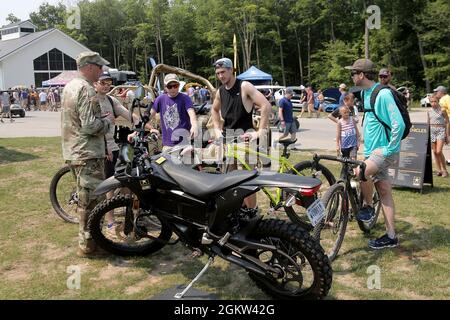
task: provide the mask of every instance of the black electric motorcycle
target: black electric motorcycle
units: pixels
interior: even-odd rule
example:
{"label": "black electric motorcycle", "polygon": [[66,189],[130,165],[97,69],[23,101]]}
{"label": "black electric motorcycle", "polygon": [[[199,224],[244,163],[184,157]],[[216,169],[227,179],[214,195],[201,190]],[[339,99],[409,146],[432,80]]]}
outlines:
{"label": "black electric motorcycle", "polygon": [[[296,224],[272,219],[263,219],[259,213],[240,209],[244,199],[264,186],[282,188],[286,196],[285,206],[291,206],[301,197],[311,197],[311,193],[321,182],[317,179],[270,172],[238,171],[227,174],[217,175],[200,172],[178,163],[165,154],[149,156],[146,149],[147,138],[144,129],[145,117],[132,146],[124,144],[116,170],[116,174],[99,185],[95,193],[100,195],[117,188],[125,187],[132,191],[127,195],[119,195],[98,204],[91,213],[88,224],[93,238],[100,247],[117,255],[148,255],[167,245],[172,245],[180,241],[193,250],[210,257],[209,262],[195,280],[204,272],[214,257],[218,256],[245,269],[257,286],[272,297],[280,299],[318,299],[326,296],[331,286],[332,278],[331,265],[320,244]],[[114,219],[113,233],[108,230],[111,215]]]}

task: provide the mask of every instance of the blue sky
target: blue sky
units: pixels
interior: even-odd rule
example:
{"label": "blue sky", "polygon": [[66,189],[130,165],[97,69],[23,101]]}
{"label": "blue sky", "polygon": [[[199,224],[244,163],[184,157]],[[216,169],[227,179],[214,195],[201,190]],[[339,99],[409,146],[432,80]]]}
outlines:
{"label": "blue sky", "polygon": [[9,13],[12,13],[23,21],[29,19],[29,14],[32,12],[37,11],[41,4],[46,2],[53,5],[59,2],[66,4],[73,4],[77,2],[73,0],[0,0],[0,26],[7,24],[6,19]]}

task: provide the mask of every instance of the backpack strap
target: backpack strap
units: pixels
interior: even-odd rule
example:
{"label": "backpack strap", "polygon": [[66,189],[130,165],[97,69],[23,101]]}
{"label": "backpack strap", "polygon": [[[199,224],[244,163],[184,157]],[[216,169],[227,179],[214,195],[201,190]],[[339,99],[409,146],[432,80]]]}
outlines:
{"label": "backpack strap", "polygon": [[115,112],[113,99],[108,95],[106,95],[106,96],[110,103],[113,111],[114,118],[117,118],[116,112]]}
{"label": "backpack strap", "polygon": [[375,105],[376,99],[379,93],[382,89],[387,89],[391,90],[389,86],[383,85],[379,85],[372,91],[370,99],[370,108],[368,109],[364,109],[365,112],[372,112],[378,122],[380,122],[383,126],[385,130],[386,137],[388,141],[390,140],[388,131],[392,131],[391,130],[390,126],[380,119],[377,115],[375,111]]}

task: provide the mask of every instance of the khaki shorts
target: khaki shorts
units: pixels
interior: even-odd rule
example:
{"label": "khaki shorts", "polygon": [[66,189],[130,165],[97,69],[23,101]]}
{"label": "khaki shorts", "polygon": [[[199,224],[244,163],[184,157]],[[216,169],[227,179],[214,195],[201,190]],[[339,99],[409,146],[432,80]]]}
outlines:
{"label": "khaki shorts", "polygon": [[375,183],[382,180],[390,180],[389,171],[388,172],[389,167],[393,166],[396,160],[396,154],[386,157],[381,153],[381,149],[377,149],[365,160],[369,160],[375,163],[378,168],[378,169],[377,173],[372,176],[372,179],[374,183]]}

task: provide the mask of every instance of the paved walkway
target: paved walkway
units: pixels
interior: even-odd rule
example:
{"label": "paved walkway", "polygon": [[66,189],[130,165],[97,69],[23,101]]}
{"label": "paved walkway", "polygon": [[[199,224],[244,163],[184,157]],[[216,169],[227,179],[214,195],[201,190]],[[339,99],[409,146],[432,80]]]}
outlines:
{"label": "paved walkway", "polygon": [[[6,118],[4,123],[0,123],[0,138],[27,137],[48,137],[61,135],[61,112],[37,111],[26,112],[25,118],[14,118],[15,122],[11,123]],[[334,139],[336,134],[336,129],[335,124],[326,118],[301,118],[300,123],[299,144],[295,145],[295,149],[306,150],[326,150],[334,152],[335,148],[335,143]],[[412,122],[426,122],[426,109],[419,109],[421,110],[411,112],[410,115]],[[445,149],[450,151],[450,147],[446,145]],[[278,137],[278,133],[275,133],[274,138]]]}

